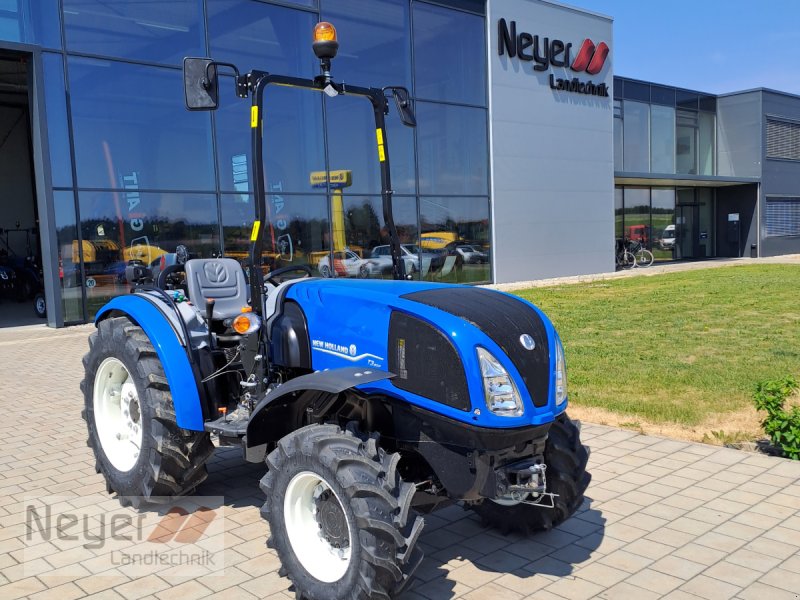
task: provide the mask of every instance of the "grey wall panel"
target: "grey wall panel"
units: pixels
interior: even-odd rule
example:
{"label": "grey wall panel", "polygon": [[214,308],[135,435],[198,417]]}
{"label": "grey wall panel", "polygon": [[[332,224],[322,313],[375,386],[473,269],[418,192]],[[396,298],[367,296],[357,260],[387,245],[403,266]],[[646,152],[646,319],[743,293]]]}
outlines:
{"label": "grey wall panel", "polygon": [[[611,97],[590,96],[550,88],[548,76],[607,84],[611,96],[613,47],[611,19],[541,0],[488,0],[487,25],[489,33],[490,94],[493,203],[493,246],[495,261],[495,279],[497,283],[569,275],[613,271],[614,212],[613,197],[613,118]],[[590,38],[596,45],[603,41],[612,49],[600,73],[574,72],[566,67],[550,68],[540,72],[533,69],[535,63],[498,55],[498,21],[503,18],[516,21],[518,34],[524,31],[542,38],[559,39],[572,44],[571,55],[573,61],[585,39]]]}
{"label": "grey wall panel", "polygon": [[737,177],[761,177],[762,153],[762,121],[761,94],[758,90],[729,96],[719,97],[717,101],[717,145],[718,175]]}
{"label": "grey wall panel", "polygon": [[[765,154],[763,166],[762,187],[764,196],[771,195],[785,195],[800,196],[800,161],[768,159]],[[793,96],[767,91],[763,91],[763,112],[766,118],[773,117],[779,119],[784,119],[800,123],[800,98]],[[764,147],[766,153],[766,139],[764,139]]]}
{"label": "grey wall panel", "polygon": [[[751,244],[758,244],[758,228],[756,214],[756,208],[758,200],[758,184],[753,184],[718,188],[716,192],[717,202],[717,256],[724,257],[736,257],[738,251],[741,256],[750,256]],[[740,219],[740,234],[741,246],[738,250],[736,241],[728,239],[728,213],[739,213]]]}

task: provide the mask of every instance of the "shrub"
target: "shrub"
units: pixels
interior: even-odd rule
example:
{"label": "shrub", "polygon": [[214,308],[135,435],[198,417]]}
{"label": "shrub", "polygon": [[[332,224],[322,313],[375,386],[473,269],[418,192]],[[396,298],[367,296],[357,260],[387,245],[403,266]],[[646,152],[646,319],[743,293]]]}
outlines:
{"label": "shrub", "polygon": [[786,401],[799,387],[797,380],[790,376],[779,379],[763,381],[757,384],[754,396],[754,402],[757,409],[765,411],[767,414],[761,424],[765,432],[770,438],[773,444],[781,448],[786,456],[795,460],[800,460],[800,407],[796,406],[786,407]]}

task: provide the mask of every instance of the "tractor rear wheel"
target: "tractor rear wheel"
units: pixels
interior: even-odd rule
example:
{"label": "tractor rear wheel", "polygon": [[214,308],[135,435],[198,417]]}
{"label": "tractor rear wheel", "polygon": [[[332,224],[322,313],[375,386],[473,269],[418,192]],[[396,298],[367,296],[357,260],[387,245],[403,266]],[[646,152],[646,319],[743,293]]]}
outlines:
{"label": "tractor rear wheel", "polygon": [[591,476],[586,470],[589,453],[587,448],[581,444],[579,427],[563,412],[551,426],[545,448],[544,461],[547,466],[546,475],[547,491],[556,494],[553,500],[554,508],[520,503],[513,504],[507,501],[497,502],[489,499],[471,507],[488,525],[496,528],[504,533],[519,532],[526,534],[539,531],[546,531],[560,524],[573,515],[582,504]]}
{"label": "tractor rear wheel", "polygon": [[403,481],[398,472],[399,454],[388,454],[377,445],[377,438],[358,435],[353,431],[344,431],[335,425],[310,425],[285,436],[267,458],[268,471],[260,483],[267,498],[261,513],[269,523],[271,535],[266,544],[275,549],[283,565],[280,572],[292,581],[298,598],[313,600],[365,600],[373,598],[388,598],[402,589],[422,559],[422,551],[416,544],[424,521],[410,508],[415,486]]}
{"label": "tractor rear wheel", "polygon": [[189,493],[208,476],[205,464],[215,450],[208,433],[184,430],[178,427],[171,393],[160,361],[152,344],[142,329],[124,316],[101,321],[96,332],[89,337],[90,351],[82,358],[86,376],[81,383],[85,404],[82,415],[88,426],[88,444],[94,452],[97,472],[104,475],[108,493],[115,492],[127,502],[138,504],[142,499],[156,501]]}

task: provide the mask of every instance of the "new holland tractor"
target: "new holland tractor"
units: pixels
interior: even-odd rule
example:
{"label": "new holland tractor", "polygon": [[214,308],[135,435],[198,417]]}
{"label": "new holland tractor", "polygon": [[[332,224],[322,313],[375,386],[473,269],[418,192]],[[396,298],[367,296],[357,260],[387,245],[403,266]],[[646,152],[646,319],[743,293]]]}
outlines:
{"label": "new holland tractor", "polygon": [[[416,126],[409,91],[401,87],[367,88],[336,83],[329,72],[338,47],[334,26],[323,22],[315,26],[313,47],[322,67],[312,80],[253,71],[241,75],[235,66],[200,57],[184,59],[185,102],[190,110],[212,110],[218,106],[219,68],[233,70],[236,95],[251,100],[252,176],[255,210],[247,269],[231,258],[188,258],[187,249],[179,246],[175,263],[160,271],[155,281],[145,265],[130,264],[127,278],[136,284],[130,294],[114,298],[99,311],[84,362],[83,392],[89,444],[109,490],[128,503],[163,501],[195,491],[206,477],[206,463],[217,445],[240,447],[245,461],[265,464],[263,516],[269,524],[268,546],[275,550],[300,599],[390,598],[399,593],[422,560],[419,538],[425,513],[458,502],[504,532],[530,533],[549,529],[570,517],[581,505],[590,477],[586,470],[588,451],[581,443],[578,426],[567,417],[567,374],[562,344],[550,320],[535,306],[514,296],[475,287],[413,281],[408,278],[393,215],[388,142],[384,120],[393,97],[403,124]],[[365,98],[373,108],[384,217],[392,254],[393,280],[319,278],[308,265],[293,265],[264,273],[264,238],[273,217],[266,202],[263,157],[264,93],[272,84],[326,93],[331,102],[344,95]]]}

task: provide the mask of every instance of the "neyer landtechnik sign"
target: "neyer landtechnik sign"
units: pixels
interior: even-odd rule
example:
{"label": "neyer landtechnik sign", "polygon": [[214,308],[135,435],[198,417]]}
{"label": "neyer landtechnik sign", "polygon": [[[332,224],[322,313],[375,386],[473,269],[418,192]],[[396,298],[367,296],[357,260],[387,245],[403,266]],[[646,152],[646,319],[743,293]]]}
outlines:
{"label": "neyer landtechnik sign", "polygon": [[[544,71],[551,67],[569,68],[573,71],[596,75],[602,70],[609,52],[609,47],[604,41],[596,45],[588,38],[584,40],[574,60],[570,59],[572,44],[561,40],[544,37],[540,44],[540,36],[524,32],[517,34],[516,21],[507,22],[502,17],[498,22],[498,53],[501,57],[506,52],[510,58],[516,57],[522,61],[534,61],[534,71]],[[610,96],[606,83],[594,83],[590,81],[582,81],[577,77],[569,78],[557,78],[552,72],[549,76],[549,84],[551,89],[605,97]]]}

